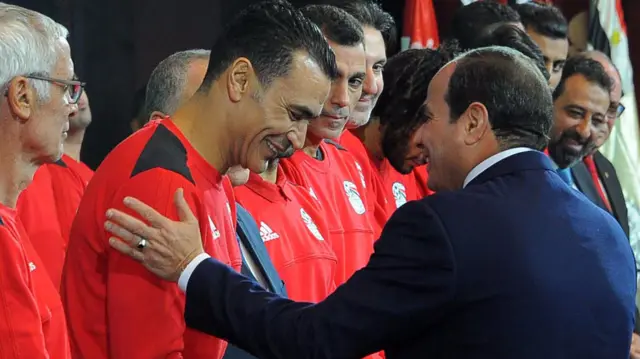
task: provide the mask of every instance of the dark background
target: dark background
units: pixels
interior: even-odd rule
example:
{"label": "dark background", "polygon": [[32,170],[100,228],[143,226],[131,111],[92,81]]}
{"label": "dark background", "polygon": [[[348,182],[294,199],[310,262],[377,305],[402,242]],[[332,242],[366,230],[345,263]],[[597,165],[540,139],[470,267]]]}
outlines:
{"label": "dark background", "polygon": [[[160,60],[177,51],[195,48],[208,48],[220,32],[224,21],[255,0],[16,0],[16,4],[44,13],[70,29],[70,42],[77,73],[86,83],[94,121],[88,130],[83,147],[82,158],[89,166],[95,168],[112,148],[130,133],[129,122],[131,118],[133,94],[146,83],[149,75]],[[447,36],[453,12],[460,6],[460,0],[433,0],[441,38]],[[636,85],[640,79],[640,24],[627,20],[631,54],[636,74]],[[555,0],[554,3],[562,8],[568,18],[578,12],[588,8],[588,0]],[[400,31],[405,0],[382,0],[383,7],[395,17]],[[640,0],[623,1],[626,18],[640,11]],[[291,1],[297,5],[321,1]]]}

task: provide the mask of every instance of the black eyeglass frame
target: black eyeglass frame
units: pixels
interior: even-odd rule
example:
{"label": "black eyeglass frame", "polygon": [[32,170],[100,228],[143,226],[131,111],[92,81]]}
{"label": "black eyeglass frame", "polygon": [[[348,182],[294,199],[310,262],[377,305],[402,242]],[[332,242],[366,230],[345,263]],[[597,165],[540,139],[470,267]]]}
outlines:
{"label": "black eyeglass frame", "polygon": [[[72,104],[77,104],[84,90],[86,83],[78,80],[67,80],[37,75],[27,75],[23,77],[31,79],[45,81],[61,87],[63,88],[65,92],[69,94],[70,102]],[[78,92],[74,94],[69,91],[74,86],[79,86]]]}

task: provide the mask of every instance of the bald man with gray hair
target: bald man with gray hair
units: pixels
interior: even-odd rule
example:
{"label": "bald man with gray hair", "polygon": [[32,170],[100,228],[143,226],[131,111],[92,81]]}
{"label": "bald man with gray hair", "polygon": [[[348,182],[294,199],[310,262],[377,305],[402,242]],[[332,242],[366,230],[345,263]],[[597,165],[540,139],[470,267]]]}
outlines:
{"label": "bald man with gray hair", "polygon": [[208,65],[210,54],[210,50],[196,49],[176,52],[160,62],[153,71],[146,86],[146,92],[145,101],[140,118],[143,122],[172,115],[178,107],[188,99],[192,97],[200,86],[204,78]]}

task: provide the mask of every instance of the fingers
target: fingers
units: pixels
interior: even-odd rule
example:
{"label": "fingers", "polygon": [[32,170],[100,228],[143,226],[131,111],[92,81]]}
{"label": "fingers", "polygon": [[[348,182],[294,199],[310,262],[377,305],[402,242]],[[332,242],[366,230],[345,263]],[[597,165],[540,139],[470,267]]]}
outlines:
{"label": "fingers", "polygon": [[109,240],[109,244],[115,249],[121,253],[130,257],[139,262],[142,262],[144,258],[144,254],[140,251],[133,248],[126,242],[112,236]]}
{"label": "fingers", "polygon": [[125,197],[123,201],[126,207],[127,207],[139,214],[143,218],[149,222],[153,227],[158,228],[162,228],[166,226],[168,219],[159,213],[154,209],[146,204],[135,198],[131,197]]}
{"label": "fingers", "polygon": [[145,223],[140,220],[121,211],[114,209],[108,209],[106,216],[108,220],[105,223],[105,229],[120,238],[127,242],[131,245],[135,246],[139,240],[138,236],[146,238],[153,238],[155,234],[155,229],[146,225]]}
{"label": "fingers", "polygon": [[177,211],[180,221],[185,222],[192,222],[198,220],[194,214],[191,210],[188,203],[184,197],[184,192],[182,188],[179,188],[175,193],[174,198],[174,202],[177,208]]}

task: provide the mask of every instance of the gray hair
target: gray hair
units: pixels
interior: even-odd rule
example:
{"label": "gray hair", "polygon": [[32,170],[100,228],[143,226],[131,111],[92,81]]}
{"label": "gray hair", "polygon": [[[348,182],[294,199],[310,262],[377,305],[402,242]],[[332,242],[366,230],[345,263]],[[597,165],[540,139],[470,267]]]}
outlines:
{"label": "gray hair", "polygon": [[146,94],[145,101],[140,118],[146,122],[154,111],[159,111],[169,115],[173,114],[180,104],[187,79],[188,70],[191,63],[197,60],[207,60],[210,56],[210,51],[201,49],[195,49],[178,52],[173,54],[161,61],[153,71],[146,86]]}
{"label": "gray hair", "polygon": [[[50,74],[59,58],[57,42],[68,37],[68,31],[65,27],[46,16],[37,12],[14,5],[0,3],[0,86],[4,87],[16,76],[32,75],[37,74],[46,76]],[[39,99],[44,100],[48,98],[50,84],[45,81],[29,80],[36,92]]]}

